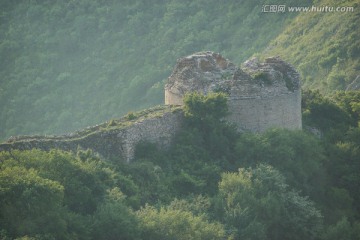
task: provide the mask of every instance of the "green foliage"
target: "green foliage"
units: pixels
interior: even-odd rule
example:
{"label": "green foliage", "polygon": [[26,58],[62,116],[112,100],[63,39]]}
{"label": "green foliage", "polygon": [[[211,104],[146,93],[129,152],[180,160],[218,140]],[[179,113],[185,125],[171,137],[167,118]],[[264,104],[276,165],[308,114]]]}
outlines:
{"label": "green foliage", "polygon": [[341,132],[346,131],[346,129],[354,123],[347,112],[332,101],[328,98],[321,95],[319,91],[312,91],[308,90],[303,93],[302,103],[303,119],[304,124],[310,126],[316,127],[325,133],[331,133],[333,130]]}
{"label": "green foliage", "polygon": [[214,195],[216,192],[217,184],[220,178],[220,173],[222,168],[226,169],[231,168],[231,161],[234,156],[232,151],[234,147],[234,143],[237,136],[235,129],[224,122],[222,118],[226,111],[226,96],[222,93],[216,93],[205,96],[195,93],[187,96],[186,104],[184,108],[187,108],[186,113],[188,120],[185,128],[178,133],[171,148],[168,152],[159,151],[153,144],[145,143],[140,143],[137,147],[135,154],[135,160],[130,169],[135,181],[144,189],[140,194],[142,204],[148,203],[154,204],[161,199],[161,201],[168,202],[174,197],[182,198],[190,195],[200,193]]}
{"label": "green foliage", "polygon": [[105,200],[98,208],[96,212],[93,217],[92,235],[94,239],[104,239],[113,240],[122,239],[126,240],[131,239],[139,239],[140,236],[138,227],[138,223],[136,218],[134,214],[126,205],[124,200],[124,196],[118,188],[114,188],[109,191],[107,196]]}
{"label": "green foliage", "polygon": [[265,84],[270,85],[271,85],[272,81],[271,82],[271,78],[268,73],[262,72],[258,72],[254,74],[253,77],[256,81],[260,81]]}
{"label": "green foliage", "polygon": [[40,177],[36,170],[32,169],[28,169],[18,166],[7,166],[1,168],[0,177],[0,196],[1,202],[0,217],[1,227],[7,230],[9,236],[15,237],[27,235],[44,234],[49,234],[54,237],[59,238],[64,238],[66,229],[66,225],[62,211],[62,207],[64,195],[64,187],[55,181]]}
{"label": "green foliage", "polygon": [[101,175],[101,171],[94,160],[86,162],[76,159],[75,160],[71,154],[65,152],[57,151],[50,152],[49,154],[35,150],[30,152],[19,152],[19,157],[27,168],[36,168],[39,170],[39,174],[44,177],[49,179],[53,179],[61,183],[64,187],[64,203],[73,211],[79,213],[92,213],[96,208],[96,203],[104,192],[104,187],[105,187],[101,181],[102,179],[97,174]]}
{"label": "green foliage", "polygon": [[335,225],[330,226],[327,231],[324,235],[323,239],[326,240],[347,239],[352,240],[359,239],[360,235],[360,223],[356,223],[352,225],[351,224],[346,218],[342,218],[342,219],[338,221]]}
{"label": "green foliage", "polygon": [[[211,153],[215,157],[219,158],[224,157],[229,157],[229,154],[233,145],[233,142],[237,136],[235,128],[224,121],[224,117],[228,115],[227,96],[225,93],[218,92],[220,93],[210,93],[206,96],[199,93],[195,93],[187,94],[184,98],[184,114],[190,131],[195,133],[195,141],[200,141]],[[186,131],[183,133],[188,135],[190,137],[194,134]]]}
{"label": "green foliage", "polygon": [[199,216],[201,215],[202,217],[207,218],[208,216],[207,214],[211,205],[211,202],[209,197],[205,197],[201,195],[197,195],[199,196],[191,196],[187,199],[177,199],[175,198],[168,206],[169,209],[175,210],[179,210],[183,211],[192,212],[194,215]]}
{"label": "green foliage", "polygon": [[[54,150],[48,153],[37,150],[30,151],[0,152],[1,171],[0,176],[0,188],[1,202],[0,217],[1,229],[6,230],[5,235],[13,239],[17,237],[40,239],[97,239],[91,231],[100,226],[104,229],[107,224],[107,219],[111,219],[115,213],[119,212],[123,215],[130,212],[128,205],[133,203],[133,196],[137,194],[136,187],[132,186],[133,182],[124,176],[114,172],[112,167],[101,161],[89,151],[78,152],[78,158],[70,153]],[[125,192],[129,194],[128,199],[122,199],[117,186],[123,187]],[[119,221],[117,225],[122,227],[124,223]],[[107,194],[107,189],[113,189]],[[115,199],[114,202],[105,199]],[[130,217],[125,219],[131,222]]]}
{"label": "green foliage", "polygon": [[354,126],[358,126],[360,119],[360,92],[358,91],[337,91],[332,97],[336,104],[340,107],[351,117],[353,127]]}
{"label": "green foliage", "polygon": [[[331,6],[335,9],[338,7],[354,7],[354,12],[333,12],[328,14],[316,12],[302,12],[297,16],[288,24],[283,32],[273,39],[269,46],[263,53],[267,56],[272,56],[277,55],[290,62],[298,69],[303,78],[303,87],[307,89],[318,89],[323,93],[327,94],[339,90],[345,90],[347,86],[356,78],[359,73],[359,58],[360,34],[357,30],[357,22],[359,22],[359,16],[356,12],[358,7],[358,0],[348,0],[339,2],[331,0],[320,0],[313,3],[306,4],[302,3],[302,6],[309,7]],[[294,4],[295,7],[300,4]]]}
{"label": "green foliage", "polygon": [[133,112],[129,112],[126,116],[127,119],[129,120],[133,120],[137,118],[135,114]]}
{"label": "green foliage", "polygon": [[322,227],[322,217],[320,211],[316,209],[314,203],[292,190],[289,190],[285,182],[285,178],[275,169],[267,165],[260,165],[254,169],[239,169],[239,173],[226,173],[222,174],[222,179],[219,185],[219,192],[220,196],[223,200],[223,206],[225,213],[224,219],[226,223],[234,228],[239,239],[317,239],[320,235]]}
{"label": "green foliage", "polygon": [[214,222],[210,222],[200,216],[194,216],[191,212],[178,210],[167,208],[162,208],[158,210],[150,206],[146,206],[137,212],[143,232],[143,239],[175,239],[179,240],[200,239],[225,239],[225,230],[222,224]]}
{"label": "green foliage", "polygon": [[[359,147],[360,143],[360,133],[359,128],[353,128],[345,132],[343,137],[334,144],[328,144],[326,147],[328,158],[326,168],[330,177],[331,185],[339,189],[343,193],[331,196],[334,200],[333,204],[344,207],[337,208],[343,212],[337,214],[346,216],[350,219],[354,217],[358,220],[360,205],[359,203],[360,199],[360,194],[357,188],[360,181],[359,173],[360,167],[359,161],[360,155]],[[344,203],[348,203],[345,206]]]}
{"label": "green foliage", "polygon": [[[242,166],[250,166],[254,167],[258,164],[262,163],[266,163],[271,165],[282,172],[290,186],[300,190],[306,195],[308,195],[317,200],[322,200],[325,182],[325,173],[323,166],[325,160],[324,149],[319,140],[310,135],[300,131],[295,131],[272,129],[262,134],[242,134],[237,141],[235,149]],[[317,183],[315,186],[313,182]]]}
{"label": "green foliage", "polygon": [[123,175],[128,175],[136,190],[137,190],[133,200],[133,206],[137,208],[147,203],[151,203],[153,204],[159,201],[169,201],[169,196],[168,191],[169,191],[165,177],[166,176],[161,166],[155,164],[148,160],[143,159],[139,159],[131,165],[122,165],[119,171],[121,171]]}
{"label": "green foliage", "polygon": [[212,128],[228,114],[227,98],[226,94],[222,93],[210,93],[206,96],[196,92],[194,93],[190,93],[185,95],[184,100],[184,115],[190,122],[192,124],[199,128],[201,128],[206,131]]}
{"label": "green foliage", "polygon": [[[241,239],[358,239],[360,230],[360,193],[359,188],[360,130],[357,124],[359,97],[357,92],[339,92],[327,98],[323,97],[319,92],[306,92],[303,101],[305,123],[319,128],[321,134],[313,135],[304,131],[294,131],[279,129],[270,129],[263,133],[238,133],[222,119],[226,112],[221,106],[226,103],[226,95],[218,93],[206,96],[195,94],[189,98],[188,121],[177,134],[168,150],[160,150],[153,143],[141,142],[137,147],[134,161],[130,163],[110,162],[89,150],[78,150],[76,154],[57,150],[46,152],[40,150],[0,152],[0,239],[7,239]],[[138,117],[162,114],[173,109],[156,108],[137,113]],[[116,127],[124,120],[116,120]]]}
{"label": "green foliage", "polygon": [[[230,167],[232,159],[236,156],[233,156],[233,150],[235,141],[238,136],[234,127],[223,120],[227,113],[227,96],[223,93],[215,93],[204,96],[196,93],[192,95],[188,95],[189,99],[184,99],[185,106],[184,107],[185,116],[188,121],[188,127],[184,131],[179,133],[176,140],[179,144],[173,150],[177,160],[181,165],[181,169],[193,169],[192,165],[193,159],[198,159],[199,164],[196,168],[199,175],[203,176],[207,176],[206,182],[208,186],[218,180],[217,173],[220,170],[217,166],[224,168]],[[204,170],[206,173],[201,174]]]}

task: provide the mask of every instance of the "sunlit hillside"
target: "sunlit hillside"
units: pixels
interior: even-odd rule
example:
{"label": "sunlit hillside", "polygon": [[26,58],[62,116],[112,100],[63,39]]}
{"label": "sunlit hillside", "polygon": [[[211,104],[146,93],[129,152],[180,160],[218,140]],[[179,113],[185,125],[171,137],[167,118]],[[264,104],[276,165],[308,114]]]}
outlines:
{"label": "sunlit hillside", "polygon": [[[360,74],[360,33],[359,29],[360,17],[360,3],[356,0],[343,1],[321,0],[313,3],[321,11],[323,6],[323,12],[304,12],[299,15],[286,27],[285,31],[275,38],[264,52],[266,56],[279,55],[286,60],[292,63],[299,70],[303,77],[303,87],[310,89],[318,89],[325,94],[337,90],[345,90]],[[326,12],[325,6],[334,10],[332,12]],[[338,7],[341,12],[335,12]]]}

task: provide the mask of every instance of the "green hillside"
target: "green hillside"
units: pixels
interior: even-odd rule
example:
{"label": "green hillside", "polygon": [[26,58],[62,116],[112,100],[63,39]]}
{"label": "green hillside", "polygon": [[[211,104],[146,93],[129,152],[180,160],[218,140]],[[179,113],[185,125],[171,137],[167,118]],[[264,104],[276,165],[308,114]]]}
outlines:
{"label": "green hillside", "polygon": [[[79,145],[72,152],[55,149],[44,151],[39,149],[0,151],[0,240],[46,240],[63,239],[86,240],[132,240],[163,239],[190,240],[233,240],[237,239],[270,240],[286,239],[297,240],[359,240],[360,233],[360,91],[333,91],[345,88],[359,73],[359,0],[327,0],[301,1],[301,6],[354,6],[355,12],[331,13],[261,12],[272,5],[300,6],[299,1],[264,0],[260,2],[244,0],[1,0],[0,5],[0,140],[19,134],[53,134],[80,130],[68,136],[34,136],[12,138],[25,141],[32,138],[55,139],[80,139],[96,132],[100,134],[134,124],[135,119],[158,115],[167,111],[163,106],[152,108],[148,107],[163,103],[163,86],[178,58],[197,51],[210,50],[218,52],[235,63],[239,63],[254,55],[279,55],[293,64],[303,76],[302,109],[303,130],[269,129],[262,133],[240,132],[224,120],[228,112],[226,94],[212,93],[206,96],[196,93],[186,95],[183,102],[184,121],[168,149],[160,149],[154,144],[142,140],[136,147],[134,159],[127,164],[117,155],[109,158],[89,149],[82,149]],[[109,122],[82,130],[85,126],[98,124],[105,121]]]}
{"label": "green hillside", "polygon": [[264,52],[266,56],[278,55],[290,62],[299,70],[303,78],[303,88],[318,89],[324,93],[328,93],[337,90],[345,90],[348,85],[360,74],[360,33],[359,29],[360,17],[360,4],[358,0],[337,1],[331,0],[320,0],[315,2],[313,6],[324,6],[333,7],[335,11],[337,7],[353,7],[354,11],[342,12],[305,12],[300,14],[286,27],[285,31],[275,38]]}
{"label": "green hillside", "polygon": [[137,146],[134,159],[129,163],[122,162],[120,158],[106,159],[91,151],[79,149],[72,152],[66,152],[55,149],[47,152],[36,149],[23,151],[0,151],[0,240],[39,240],[68,239],[91,240],[105,239],[110,240],[124,239],[129,240],[167,239],[186,240],[225,240],[244,239],[267,240],[292,239],[297,240],[358,240],[360,236],[360,149],[360,92],[340,92],[331,99],[325,98],[318,92],[306,91],[302,102],[304,118],[307,126],[316,126],[318,130],[315,135],[301,130],[270,129],[264,133],[239,133],[230,125],[222,120],[227,113],[227,99],[225,94],[215,93],[205,96],[197,94],[187,95],[184,100],[184,124],[168,150],[159,150],[154,144],[143,142]]}
{"label": "green hillside", "polygon": [[[123,1],[69,0],[61,1],[45,0],[41,1],[3,0],[0,5],[0,139],[21,134],[56,134],[75,130],[121,116],[128,112],[163,103],[163,84],[171,72],[177,58],[199,51],[208,50],[219,52],[236,63],[240,63],[256,52],[261,52],[284,28],[296,14],[274,14],[260,12],[264,4],[283,4],[280,0],[263,2],[230,0],[223,1],[209,0],[133,0]],[[293,6],[298,1],[292,0],[286,3]],[[303,3],[311,5],[311,0]]]}

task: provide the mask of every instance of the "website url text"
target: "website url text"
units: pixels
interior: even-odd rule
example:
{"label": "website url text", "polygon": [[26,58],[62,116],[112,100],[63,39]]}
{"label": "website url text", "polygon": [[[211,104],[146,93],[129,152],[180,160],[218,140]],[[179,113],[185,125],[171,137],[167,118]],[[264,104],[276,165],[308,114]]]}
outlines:
{"label": "website url text", "polygon": [[335,7],[328,6],[324,6],[298,7],[292,7],[284,5],[263,5],[262,8],[262,12],[267,13],[273,13],[298,12],[348,12],[354,12],[354,7],[349,6]]}

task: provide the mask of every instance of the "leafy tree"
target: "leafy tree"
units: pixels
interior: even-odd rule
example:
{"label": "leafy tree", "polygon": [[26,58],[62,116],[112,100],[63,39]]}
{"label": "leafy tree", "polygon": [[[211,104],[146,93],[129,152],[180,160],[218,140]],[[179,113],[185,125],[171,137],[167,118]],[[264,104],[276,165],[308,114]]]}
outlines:
{"label": "leafy tree", "polygon": [[23,167],[16,166],[12,167],[2,167],[0,174],[0,223],[2,229],[5,229],[9,236],[13,238],[19,237],[27,235],[34,236],[37,234],[44,235],[49,235],[55,238],[65,238],[66,234],[66,224],[65,217],[62,210],[64,195],[64,187],[57,182],[40,177],[37,171],[33,169],[26,169]]}
{"label": "leafy tree", "polygon": [[228,115],[227,96],[226,94],[221,92],[217,93],[210,93],[207,95],[203,95],[197,92],[188,94],[184,98],[184,114],[189,126],[190,131],[199,131],[199,135],[203,137],[204,143],[211,154],[218,158],[225,157],[229,157],[234,142],[237,136],[235,126],[229,125],[224,118]]}
{"label": "leafy tree", "polygon": [[122,239],[126,240],[131,239],[139,239],[140,231],[138,227],[138,222],[133,212],[126,205],[124,199],[125,197],[118,188],[114,188],[109,191],[107,197],[103,203],[99,207],[95,213],[93,217],[92,234],[92,239],[107,239],[111,240]]}
{"label": "leafy tree", "polygon": [[[346,136],[338,140],[335,144],[326,144],[326,150],[328,157],[325,167],[329,176],[330,184],[335,188],[339,189],[342,193],[331,197],[338,206],[343,206],[338,209],[344,211],[341,215],[348,217],[349,221],[355,217],[359,220],[359,211],[360,207],[359,203],[360,197],[360,193],[357,187],[360,182],[359,174],[360,166],[358,159],[360,158],[359,143],[360,145],[360,132],[359,128],[353,128],[343,134]],[[343,199],[345,199],[348,198],[345,205]]]}
{"label": "leafy tree", "polygon": [[15,151],[10,154],[4,152],[2,156],[4,158],[11,158],[3,164],[14,166],[21,165],[28,169],[32,168],[37,169],[38,175],[44,178],[53,180],[59,182],[64,188],[64,204],[72,211],[83,214],[91,214],[96,208],[97,203],[105,193],[106,187],[101,180],[107,180],[108,176],[102,169],[95,159],[88,158],[84,161],[76,158],[70,153],[58,150],[54,150],[48,153],[40,150],[33,150],[29,151]]}
{"label": "leafy tree", "polygon": [[222,174],[222,179],[219,185],[219,195],[223,202],[222,206],[225,212],[224,219],[227,225],[235,229],[238,238],[253,239],[317,239],[320,235],[322,227],[322,216],[320,212],[308,198],[300,196],[297,192],[289,189],[282,174],[271,166],[262,164],[255,168],[241,169],[236,173],[226,173]]}
{"label": "leafy tree", "polygon": [[190,212],[197,216],[201,216],[205,218],[207,218],[207,214],[209,209],[211,205],[211,201],[209,197],[201,196],[203,195],[199,195],[197,196],[190,196],[189,198],[185,199],[176,199],[176,198],[168,205],[168,209],[185,211]]}
{"label": "leafy tree", "polygon": [[356,223],[352,225],[351,224],[346,218],[343,218],[336,223],[336,224],[329,227],[323,237],[324,240],[330,240],[345,239],[352,240],[359,239],[360,235],[360,223]]}
{"label": "leafy tree", "polygon": [[319,91],[309,91],[304,91],[302,100],[303,120],[305,125],[307,125],[318,128],[326,133],[330,132],[333,130],[342,131],[346,131],[349,126],[351,126],[351,120],[348,114],[341,108],[328,98],[321,95]]}
{"label": "leafy tree", "polygon": [[[262,134],[255,134],[249,133],[241,134],[236,143],[235,151],[238,157],[237,163],[242,167],[254,167],[262,163],[269,164],[283,173],[287,180],[287,183],[293,188],[301,190],[303,194],[308,195],[314,200],[318,202],[323,201],[326,182],[326,173],[324,166],[326,160],[325,151],[318,138],[301,131],[293,131],[282,129],[271,129]],[[313,184],[315,181],[317,184]]]}
{"label": "leafy tree", "polygon": [[[4,231],[4,237],[8,236],[12,239],[16,237],[28,237],[38,239],[82,239],[87,240],[92,239],[94,228],[103,227],[112,227],[107,223],[108,219],[114,218],[114,214],[120,213],[124,215],[128,213],[130,218],[126,219],[131,222],[131,211],[129,205],[138,205],[138,189],[130,179],[114,171],[113,167],[105,162],[101,161],[89,151],[79,151],[76,158],[74,154],[58,150],[47,152],[36,150],[29,151],[0,152],[0,192],[1,198],[0,219],[1,227]],[[130,196],[125,199],[116,195],[123,196],[118,189],[120,185]],[[130,229],[121,236],[128,234],[136,239],[136,234],[131,233]],[[114,189],[108,194],[106,189]],[[118,222],[122,227],[125,222]]]}
{"label": "leafy tree", "polygon": [[207,95],[203,95],[199,93],[195,92],[196,93],[190,93],[186,95],[183,100],[184,102],[184,114],[186,118],[190,121],[190,123],[205,131],[209,130],[213,127],[219,122],[228,114],[227,97],[224,93],[210,93]]}
{"label": "leafy tree", "polygon": [[353,126],[358,126],[358,124],[360,120],[360,92],[358,91],[337,91],[332,97],[337,104],[339,106],[348,113],[350,117],[351,116]]}
{"label": "leafy tree", "polygon": [[142,231],[142,235],[144,239],[175,239],[179,240],[200,239],[224,239],[226,236],[224,228],[220,223],[210,222],[200,216],[195,216],[191,213],[192,212],[165,208],[163,207],[158,210],[148,205],[138,211],[137,213]]}

